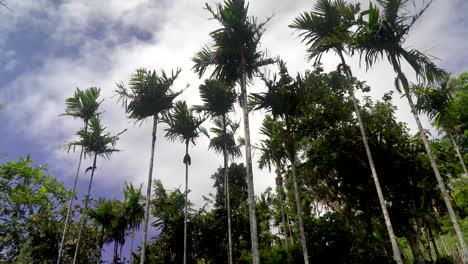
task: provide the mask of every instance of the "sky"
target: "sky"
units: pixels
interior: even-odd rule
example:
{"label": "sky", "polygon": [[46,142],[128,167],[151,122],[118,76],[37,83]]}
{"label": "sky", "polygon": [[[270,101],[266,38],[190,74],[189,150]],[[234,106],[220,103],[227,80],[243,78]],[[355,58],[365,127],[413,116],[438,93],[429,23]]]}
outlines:
{"label": "sky", "polygon": [[[183,71],[174,85],[175,91],[190,86],[179,98],[187,101],[189,105],[201,104],[197,88],[206,76],[201,79],[192,71],[194,53],[210,42],[209,33],[219,26],[204,8],[205,0],[115,0],[111,1],[79,0],[9,0],[4,2],[11,10],[0,8],[0,103],[7,105],[0,113],[0,152],[8,154],[0,162],[15,160],[29,153],[37,163],[49,163],[49,172],[57,177],[66,187],[71,188],[79,153],[68,153],[60,146],[76,138],[75,133],[81,126],[80,121],[60,116],[65,108],[65,99],[73,95],[75,88],[101,87],[104,101],[102,105],[102,121],[113,134],[128,128],[117,144],[120,151],[107,160],[99,159],[93,189],[93,197],[120,198],[124,181],[130,181],[136,184],[144,184],[147,180],[151,142],[151,123],[144,123],[140,126],[127,118],[115,96],[116,83],[126,83],[138,67],[169,71],[179,67]],[[433,56],[439,66],[456,75],[468,68],[468,17],[468,2],[464,0],[434,0],[431,7],[414,27],[405,43],[407,47],[416,48]],[[286,61],[291,73],[302,72],[313,67],[306,59],[305,49],[296,32],[287,26],[302,12],[311,10],[314,0],[252,0],[249,12],[261,20],[273,16],[263,36],[261,47],[271,56],[279,56]],[[209,139],[201,138],[189,149],[192,160],[189,173],[190,200],[198,207],[203,206],[203,195],[213,192],[211,176],[222,163],[222,157],[207,148]],[[154,176],[170,189],[184,186],[184,145],[164,139],[164,125],[159,125],[157,135]],[[375,100],[380,99],[384,93],[394,89],[394,73],[386,61],[379,63],[370,71],[360,67],[358,58],[346,58],[356,76],[370,85],[372,89],[369,95]],[[254,167],[254,182],[256,195],[274,184],[274,176],[266,170],[262,171]],[[406,102],[395,92],[394,101],[398,107],[398,119],[408,123],[409,128],[414,131],[415,125]],[[258,133],[264,112],[251,113],[252,144],[258,143],[261,137]],[[330,53],[322,59],[325,70],[335,70],[339,59]],[[265,89],[260,80],[254,80],[248,91],[257,92]],[[78,191],[84,193],[89,177],[83,174],[78,183]],[[406,64],[404,68],[411,80],[415,81],[413,71]],[[239,121],[242,113],[238,107],[236,116]],[[85,159],[83,167],[89,166],[91,161]],[[254,159],[258,159],[259,153],[254,153]],[[244,134],[241,126],[239,135]],[[359,1],[366,7],[366,1]]]}

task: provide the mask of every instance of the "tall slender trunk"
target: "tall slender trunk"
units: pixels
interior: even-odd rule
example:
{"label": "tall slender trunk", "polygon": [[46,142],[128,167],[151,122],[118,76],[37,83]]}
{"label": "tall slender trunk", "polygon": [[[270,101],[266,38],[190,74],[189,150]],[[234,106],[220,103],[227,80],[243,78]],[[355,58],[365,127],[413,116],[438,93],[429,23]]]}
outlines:
{"label": "tall slender trunk", "polygon": [[422,221],[422,217],[417,217],[416,222],[415,244],[416,254],[418,255],[414,256],[414,259],[418,259],[417,260],[419,264],[424,264],[425,262],[422,252],[421,247],[421,242],[420,244],[421,238]]}
{"label": "tall slender trunk", "polygon": [[409,84],[407,79],[403,72],[402,73],[401,67],[396,57],[392,56],[391,58],[391,62],[396,73],[397,73],[398,77],[401,82],[412,113],[415,119],[423,142],[431,165],[444,201],[448,210],[449,214],[451,220],[455,230],[464,255],[465,259],[468,259],[468,252],[461,229],[449,198],[448,192],[441,176],[426,134],[418,115],[412,98],[409,89]]}
{"label": "tall slender trunk", "polygon": [[101,231],[99,243],[99,253],[97,263],[100,264],[101,262],[102,254],[102,250],[104,242],[103,239],[104,241],[104,234],[105,230],[104,226],[102,226]]}
{"label": "tall slender trunk", "polygon": [[184,247],[183,264],[186,264],[187,256],[187,228],[188,208],[188,178],[189,158],[188,150],[189,144],[189,140],[186,140],[185,144],[186,146],[186,152],[184,160],[185,166],[185,198],[184,219]]}
{"label": "tall slender trunk", "polygon": [[114,253],[113,260],[113,264],[117,264],[117,260],[118,244],[117,240],[114,240]]}
{"label": "tall slender trunk", "polygon": [[241,96],[243,115],[244,134],[245,140],[245,150],[247,173],[248,198],[249,216],[250,229],[252,252],[252,256],[253,264],[260,264],[260,259],[259,252],[257,224],[255,209],[256,204],[255,203],[254,187],[253,178],[252,160],[251,153],[250,130],[249,123],[249,115],[247,103],[246,79],[245,66],[246,65],[243,50],[241,50],[241,68],[242,72],[241,77]]}
{"label": "tall slender trunk", "polygon": [[286,115],[285,120],[286,121],[287,139],[290,150],[289,157],[290,161],[293,180],[295,198],[297,211],[297,216],[298,218],[300,235],[303,254],[305,264],[309,264],[309,259],[307,247],[306,240],[304,225],[302,211],[302,202],[301,202],[299,186],[297,180],[295,161],[296,157],[294,144],[293,139],[290,128],[289,119],[288,115]]}
{"label": "tall slender trunk", "polygon": [[446,133],[449,137],[452,143],[454,149],[456,153],[462,167],[464,172],[465,176],[468,176],[468,172],[462,155],[461,154],[458,145],[455,140],[452,134],[449,130],[446,130]]}
{"label": "tall slender trunk", "polygon": [[441,255],[440,254],[435,240],[432,232],[431,228],[428,226],[427,230],[428,234],[429,237],[434,249],[436,255],[436,259],[439,259]]}
{"label": "tall slender trunk", "polygon": [[[371,169],[371,173],[378,196],[384,219],[391,243],[394,257],[396,263],[401,264],[403,263],[398,245],[391,222],[385,201],[373,159],[372,153],[370,149],[366,133],[357,102],[352,85],[350,85],[349,90],[352,100],[354,108],[358,121],[361,134],[369,164]],[[341,51],[338,52],[341,59],[342,64],[345,69],[346,76],[349,82],[351,82],[353,76],[351,70],[347,64]]]}
{"label": "tall slender trunk", "polygon": [[145,260],[146,247],[147,241],[147,240],[149,217],[150,206],[151,194],[152,181],[153,169],[154,156],[156,137],[158,119],[157,115],[155,115],[153,117],[152,141],[151,153],[150,158],[150,164],[148,178],[148,182],[146,200],[144,220],[142,248],[140,260],[140,264],[144,264]]}
{"label": "tall slender trunk", "polygon": [[132,263],[133,257],[133,249],[135,234],[135,230],[132,230],[131,239],[130,253],[129,256],[129,263]]}
{"label": "tall slender trunk", "polygon": [[277,180],[276,178],[277,184],[278,193],[279,191],[280,201],[281,218],[283,229],[283,233],[285,237],[285,244],[287,248],[288,246],[288,236],[285,217],[284,202],[284,198],[283,181],[281,176],[280,167],[280,162],[276,162],[276,166]]}
{"label": "tall slender trunk", "polygon": [[223,145],[224,167],[224,177],[226,208],[227,212],[228,228],[228,264],[233,264],[232,251],[232,244],[231,223],[230,200],[229,177],[229,171],[228,158],[229,158],[227,150],[227,143],[226,120],[226,115],[225,113],[222,117],[223,125],[223,139],[224,143]]}
{"label": "tall slender trunk", "polygon": [[[65,221],[63,232],[61,240],[59,247],[59,252],[57,262],[57,264],[61,264],[62,259],[63,255],[63,249],[65,241],[66,235],[66,233],[68,229],[69,220],[71,213],[72,208],[76,189],[77,182],[79,175],[81,164],[83,157],[83,148],[82,146],[80,153],[79,160],[77,168],[74,182],[72,190],[72,196],[70,199]],[[85,124],[84,132],[86,133],[88,128],[88,122],[86,119]]]}
{"label": "tall slender trunk", "polygon": [[77,242],[74,254],[73,263],[74,264],[76,264],[82,235],[84,227],[85,227],[87,220],[88,209],[90,198],[91,189],[95,170],[96,168],[97,153],[94,153],[94,158],[92,170],[90,179],[86,198],[85,201],[84,213],[82,214],[82,218],[79,233]]}
{"label": "tall slender trunk", "polygon": [[[121,263],[122,261],[122,251],[124,244],[124,242],[122,243],[120,243],[120,248],[118,258],[120,261]],[[126,240],[122,240],[124,241]]]}

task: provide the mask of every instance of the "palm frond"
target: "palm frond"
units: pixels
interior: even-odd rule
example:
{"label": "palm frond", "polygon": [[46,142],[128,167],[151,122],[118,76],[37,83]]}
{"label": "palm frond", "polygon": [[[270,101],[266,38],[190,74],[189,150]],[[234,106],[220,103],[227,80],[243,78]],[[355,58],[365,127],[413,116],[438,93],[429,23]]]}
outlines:
{"label": "palm frond", "polygon": [[74,118],[79,118],[86,122],[99,113],[97,111],[99,107],[103,100],[99,100],[101,89],[96,87],[91,87],[84,90],[76,89],[74,96],[66,99],[66,106],[65,113],[61,114],[61,116],[70,116]]}
{"label": "palm frond", "polygon": [[162,121],[166,123],[169,126],[165,129],[166,133],[166,137],[172,141],[179,141],[185,143],[192,142],[192,144],[195,144],[197,139],[204,130],[201,125],[206,119],[199,116],[194,116],[194,109],[189,109],[185,101],[177,101],[172,109],[163,115]]}
{"label": "palm frond", "polygon": [[121,102],[129,118],[134,119],[137,121],[142,121],[149,117],[157,116],[169,110],[173,104],[173,100],[183,92],[183,90],[175,92],[172,89],[174,82],[182,71],[178,68],[169,75],[164,71],[158,74],[156,71],[151,71],[141,68],[136,71],[132,76],[129,82],[129,88],[125,87],[122,83],[117,84],[117,88],[115,91],[118,96],[118,102]]}
{"label": "palm frond", "polygon": [[82,147],[84,152],[85,157],[88,156],[97,155],[102,157],[107,158],[114,152],[120,151],[115,147],[120,135],[124,133],[126,129],[115,135],[111,135],[110,133],[106,131],[106,127],[103,127],[99,116],[94,116],[89,120],[89,125],[87,130],[82,129],[76,133],[80,140],[71,142],[65,145],[65,147],[68,151],[73,150],[77,147]]}

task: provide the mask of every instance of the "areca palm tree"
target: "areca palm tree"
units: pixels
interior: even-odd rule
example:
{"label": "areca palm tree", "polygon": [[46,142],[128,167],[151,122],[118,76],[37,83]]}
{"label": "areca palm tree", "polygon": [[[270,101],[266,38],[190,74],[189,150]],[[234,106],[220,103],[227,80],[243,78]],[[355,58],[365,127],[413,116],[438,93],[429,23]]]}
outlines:
{"label": "areca palm tree", "polygon": [[143,242],[140,263],[144,264],[147,239],[150,204],[153,169],[154,155],[157,127],[161,115],[173,107],[173,100],[183,91],[175,92],[171,89],[180,72],[179,68],[169,76],[163,71],[159,75],[154,71],[150,71],[142,68],[137,70],[132,76],[129,83],[129,90],[122,83],[117,85],[116,93],[120,96],[118,100],[121,102],[129,118],[134,119],[137,123],[152,118],[152,128],[151,153],[148,177],[145,211],[143,231]]}
{"label": "areca palm tree", "polygon": [[[95,87],[91,87],[85,90],[80,90],[78,87],[76,90],[73,97],[66,99],[66,103],[67,107],[62,115],[80,119],[84,125],[84,132],[87,133],[88,124],[89,120],[98,113],[99,105],[103,102],[98,100],[100,93],[100,89]],[[57,264],[60,264],[62,260],[64,244],[70,216],[74,199],[74,195],[70,199],[65,220],[64,227],[61,240],[59,247],[59,252],[57,260]],[[80,170],[83,157],[83,147],[80,151],[80,154],[74,182],[72,189],[72,193],[75,193]]]}
{"label": "areca palm tree", "polygon": [[358,120],[361,134],[369,164],[371,169],[371,173],[376,189],[387,229],[392,246],[394,257],[397,263],[403,263],[386,205],[371,151],[368,142],[366,133],[359,109],[359,105],[354,93],[353,80],[353,75],[351,69],[345,61],[344,54],[351,54],[349,45],[353,37],[353,33],[351,28],[355,25],[355,18],[359,11],[359,6],[347,3],[341,0],[318,0],[315,5],[313,11],[303,13],[293,21],[290,27],[298,30],[307,46],[308,60],[315,59],[315,63],[319,63],[323,54],[329,52],[334,52],[340,57],[341,63],[338,67],[342,68],[348,80],[349,85],[348,90],[353,103],[355,113]]}
{"label": "areca palm tree", "polygon": [[203,83],[199,87],[200,96],[204,104],[196,107],[196,109],[203,112],[215,120],[215,127],[210,130],[215,133],[215,137],[211,139],[209,147],[223,154],[224,162],[224,178],[226,206],[228,222],[228,263],[233,264],[232,255],[231,219],[230,210],[230,202],[228,174],[228,160],[230,155],[235,156],[240,155],[240,151],[235,145],[234,136],[227,136],[227,127],[230,125],[234,135],[235,130],[233,122],[228,123],[228,114],[234,110],[234,104],[237,96],[233,87],[220,80],[214,79],[208,79]]}
{"label": "areca palm tree", "polygon": [[253,110],[264,109],[270,111],[274,118],[279,117],[283,119],[285,123],[284,133],[286,145],[286,153],[291,164],[291,170],[293,181],[296,206],[303,254],[305,264],[309,264],[309,257],[307,247],[302,211],[302,205],[296,170],[296,151],[294,137],[294,133],[292,128],[295,116],[299,114],[299,104],[303,86],[301,78],[298,74],[296,81],[289,75],[287,70],[286,65],[283,61],[279,61],[278,65],[280,69],[279,74],[280,78],[277,80],[275,75],[272,80],[268,80],[264,77],[262,77],[269,91],[262,93],[252,94],[252,103],[254,106]]}
{"label": "areca palm tree", "polygon": [[454,136],[457,132],[457,123],[456,116],[453,110],[454,107],[452,95],[455,91],[449,80],[448,80],[439,85],[441,87],[435,87],[431,85],[426,86],[420,85],[414,85],[412,88],[417,98],[416,107],[418,111],[426,113],[433,122],[437,128],[444,131],[451,142],[453,146],[462,167],[464,174],[468,176],[468,172],[463,158],[460,152],[459,147],[455,140]]}
{"label": "areca palm tree", "polygon": [[260,169],[268,168],[271,173],[271,167],[272,165],[276,167],[276,182],[280,200],[281,220],[282,221],[283,233],[285,237],[285,243],[288,247],[288,236],[285,213],[284,205],[285,195],[284,196],[283,178],[281,174],[281,169],[284,162],[285,152],[281,133],[283,125],[276,121],[269,115],[267,115],[262,122],[262,126],[260,129],[260,133],[267,138],[261,140],[260,146],[256,148],[262,152],[258,162]]}
{"label": "areca palm tree", "polygon": [[130,249],[130,263],[131,261],[133,248],[134,236],[135,232],[139,229],[144,218],[144,197],[141,192],[142,186],[140,184],[139,188],[135,188],[132,183],[126,183],[123,190],[124,196],[124,201],[125,213],[127,217],[127,229],[131,230],[132,234],[132,237]]}
{"label": "areca palm tree", "polygon": [[166,133],[166,137],[173,141],[179,141],[185,144],[186,152],[182,162],[186,165],[185,178],[185,198],[184,221],[184,250],[183,263],[187,263],[187,229],[188,207],[188,169],[191,164],[191,158],[188,151],[188,149],[191,142],[194,146],[196,144],[196,140],[200,135],[200,133],[207,133],[201,125],[205,119],[194,115],[194,109],[189,109],[185,101],[179,101],[175,103],[175,107],[165,115],[163,120],[169,127],[165,129]]}
{"label": "areca palm tree", "polygon": [[206,3],[206,8],[217,21],[221,24],[220,28],[210,33],[214,43],[212,47],[207,46],[195,54],[193,60],[195,64],[193,68],[201,77],[209,68],[214,68],[211,74],[212,77],[218,78],[230,84],[240,82],[241,98],[240,100],[243,111],[243,120],[245,144],[245,151],[248,191],[249,216],[252,250],[253,263],[257,264],[260,262],[258,246],[257,227],[252,167],[250,132],[248,111],[247,104],[247,81],[252,79],[258,72],[261,67],[273,63],[272,59],[265,59],[264,53],[259,50],[260,40],[265,28],[265,23],[257,23],[256,19],[248,16],[248,4],[246,5],[244,0],[225,0],[223,4],[217,4],[214,9]]}
{"label": "areca palm tree", "polygon": [[89,210],[89,214],[90,218],[94,220],[98,224],[101,226],[101,230],[99,242],[99,251],[98,264],[101,263],[102,250],[104,243],[104,237],[105,231],[110,229],[114,218],[115,217],[113,207],[112,201],[101,198],[95,202],[95,208]]}
{"label": "areca palm tree", "polygon": [[358,49],[368,68],[381,57],[386,54],[387,59],[392,66],[397,76],[395,80],[396,89],[403,92],[407,99],[416,122],[432,168],[444,201],[447,207],[450,217],[466,259],[468,259],[468,252],[461,229],[451,203],[449,196],[432,151],[428,138],[418,115],[410,90],[409,82],[401,67],[401,61],[403,60],[407,62],[415,72],[418,79],[429,84],[433,83],[442,82],[448,78],[448,73],[441,69],[425,54],[415,49],[408,49],[404,47],[404,43],[411,28],[424,13],[430,5],[430,2],[414,15],[406,14],[407,6],[409,1],[401,0],[377,0],[378,4],[382,7],[382,13],[377,6],[370,4],[369,9],[366,13],[368,19],[359,19],[359,25],[354,43],[356,49]]}
{"label": "areca palm tree", "polygon": [[81,217],[81,223],[75,250],[73,262],[75,264],[77,259],[83,229],[86,224],[88,213],[88,208],[90,200],[90,195],[98,156],[108,159],[113,152],[119,151],[115,146],[120,136],[125,130],[116,135],[112,135],[106,131],[106,127],[102,126],[99,116],[93,116],[89,121],[89,126],[87,131],[83,130],[78,131],[77,134],[80,138],[80,140],[69,143],[65,146],[70,150],[74,149],[77,147],[81,147],[83,151],[84,157],[89,156],[94,160],[91,169],[91,175],[88,187],[87,194],[85,198],[84,211]]}

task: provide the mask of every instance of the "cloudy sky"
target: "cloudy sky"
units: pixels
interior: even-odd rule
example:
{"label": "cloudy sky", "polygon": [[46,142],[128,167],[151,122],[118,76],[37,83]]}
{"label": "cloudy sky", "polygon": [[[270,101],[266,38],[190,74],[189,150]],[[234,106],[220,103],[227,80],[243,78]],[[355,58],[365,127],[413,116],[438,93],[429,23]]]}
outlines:
{"label": "cloudy sky", "polygon": [[[151,125],[147,123],[140,127],[127,118],[113,96],[116,82],[127,83],[132,73],[139,67],[169,71],[180,66],[182,74],[175,84],[175,90],[191,85],[181,97],[191,104],[199,104],[198,87],[201,81],[191,70],[193,54],[210,41],[208,34],[218,26],[203,8],[205,0],[115,0],[111,1],[81,0],[9,0],[5,2],[12,11],[0,7],[0,103],[7,103],[6,108],[0,111],[0,152],[7,153],[6,160],[14,160],[29,153],[36,162],[49,164],[49,171],[70,188],[77,161],[77,154],[67,154],[60,146],[75,138],[74,134],[81,125],[78,121],[59,116],[65,109],[64,100],[72,95],[76,87],[85,88],[92,86],[101,87],[105,101],[102,106],[104,123],[113,133],[129,128],[117,145],[122,151],[113,155],[110,160],[98,160],[93,196],[119,197],[124,182],[146,183],[150,148]],[[434,0],[433,5],[415,27],[407,40],[407,46],[417,48],[438,58],[437,64],[454,74],[468,69],[468,17],[468,2],[464,0]],[[312,67],[305,59],[305,48],[288,25],[301,12],[311,10],[314,0],[293,0],[289,1],[253,0],[250,4],[250,13],[262,19],[273,15],[262,41],[262,47],[272,56],[280,55],[287,63],[291,72],[303,71]],[[222,157],[207,149],[208,139],[200,139],[196,147],[191,147],[192,165],[190,169],[190,199],[199,207],[203,202],[202,196],[212,191],[210,176],[222,163]],[[159,126],[156,148],[154,176],[168,187],[184,187],[183,145],[164,139],[163,127]],[[371,71],[360,70],[358,60],[350,57],[349,61],[356,75],[372,86],[371,96],[376,100],[393,88],[394,73],[386,63],[377,64]],[[274,184],[274,176],[267,172],[254,169],[255,192],[259,193]],[[407,104],[396,95],[395,100],[399,108],[398,117],[414,128]],[[252,140],[255,144],[260,139],[257,132],[264,113],[252,113]],[[326,70],[335,69],[338,59],[330,55],[323,57]],[[83,176],[79,181],[79,191],[83,192],[89,178]],[[257,80],[249,91],[260,91],[264,88]],[[84,165],[88,166],[90,160],[85,160]],[[238,109],[237,119],[242,115]]]}

